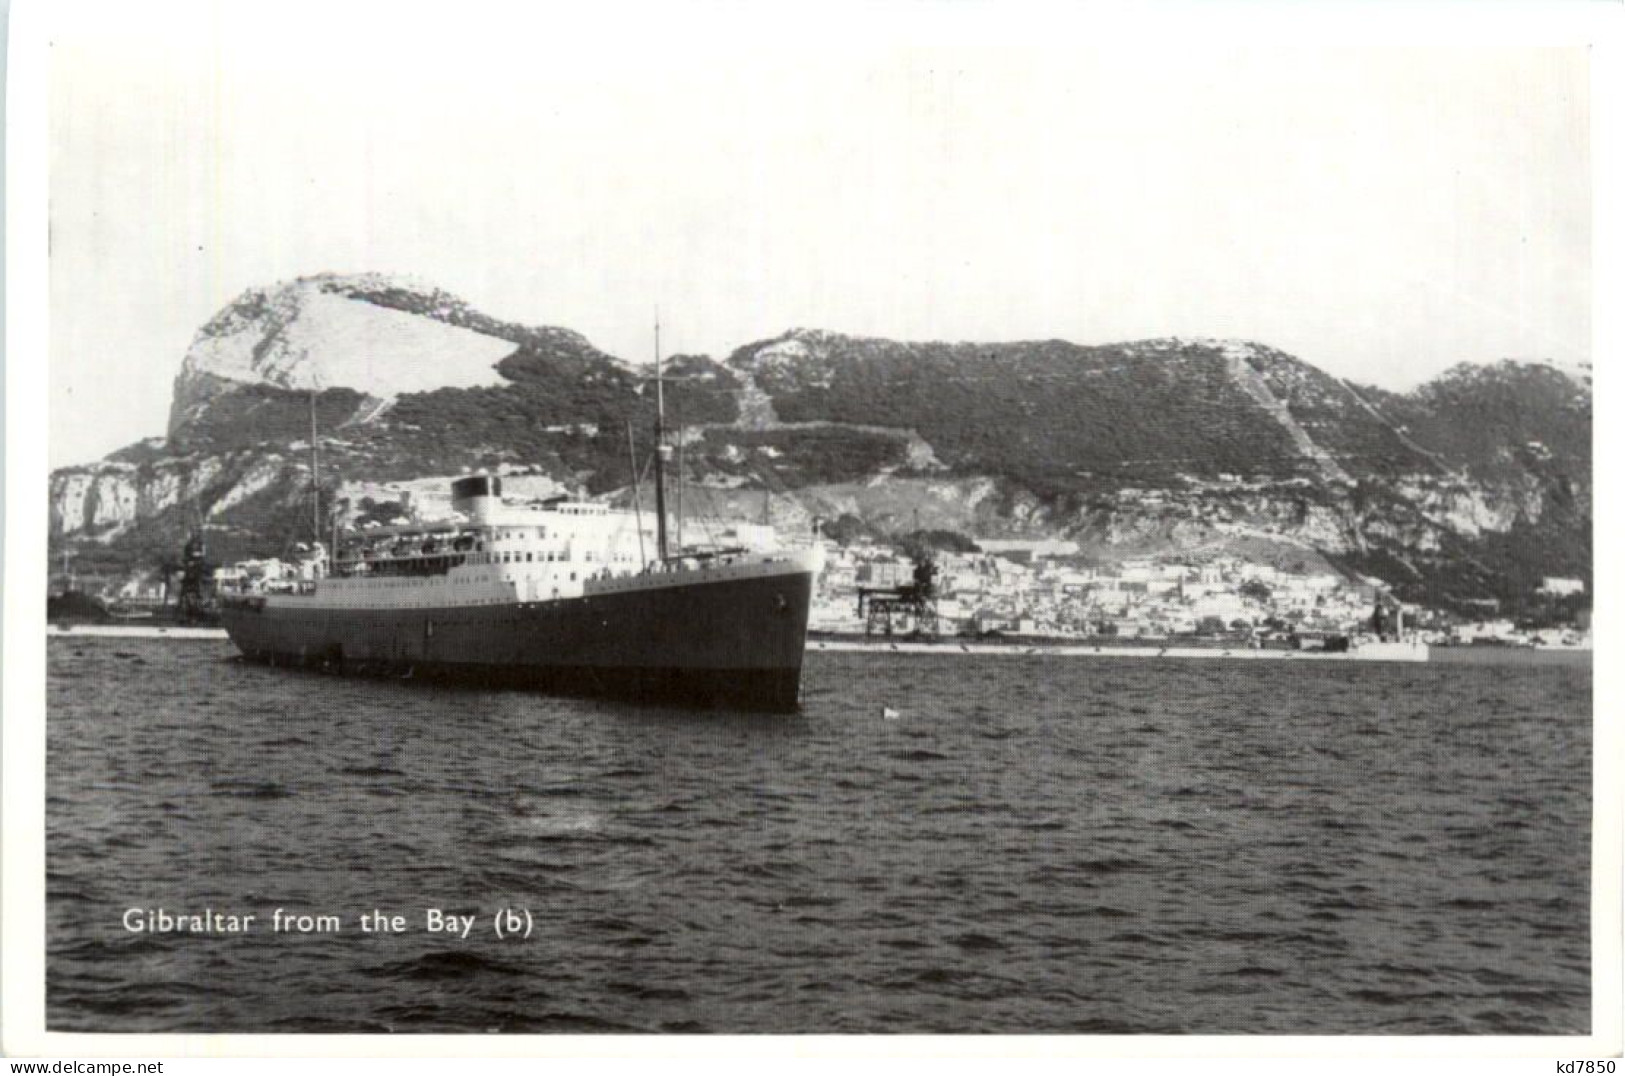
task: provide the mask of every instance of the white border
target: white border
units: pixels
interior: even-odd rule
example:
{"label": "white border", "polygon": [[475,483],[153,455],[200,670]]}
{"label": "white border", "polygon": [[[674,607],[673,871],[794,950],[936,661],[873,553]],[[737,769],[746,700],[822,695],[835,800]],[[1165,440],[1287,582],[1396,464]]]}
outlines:
{"label": "white border", "polygon": [[43,1050],[44,900],[44,635],[38,630],[45,613],[42,570],[48,561],[45,511],[49,485],[43,450],[46,443],[46,252],[48,237],[45,36],[38,21],[38,4],[14,2],[9,33],[6,132],[6,318],[4,620],[3,803],[3,903],[0,907],[0,1036],[0,1050],[10,1055],[24,1048]]}
{"label": "white border", "polygon": [[[19,0],[12,9],[7,126],[6,519],[4,579],[4,883],[0,1049],[9,1056],[147,1057],[302,1056],[423,1058],[433,1056],[671,1057],[727,1059],[1072,1057],[1161,1058],[1316,1057],[1318,1066],[1345,1070],[1353,1057],[1475,1058],[1619,1056],[1621,1048],[1621,688],[1610,658],[1621,627],[1619,572],[1606,555],[1597,564],[1596,635],[1602,651],[1596,663],[1593,900],[1593,1032],[1583,1037],[926,1037],[670,1037],[454,1036],[85,1035],[44,1032],[44,621],[46,385],[47,27],[45,0]],[[1061,19],[1081,44],[1112,40],[1145,45],[1511,45],[1591,45],[1594,182],[1594,363],[1599,402],[1610,404],[1622,333],[1616,299],[1625,292],[1619,257],[1619,190],[1625,189],[1620,163],[1622,19],[1625,9],[1616,3],[1322,3],[1310,4],[1002,5],[995,19],[991,7],[974,3],[878,3],[701,7],[737,25],[738,43],[757,31],[782,33],[786,14],[804,36],[849,44],[857,26],[877,42],[1021,44]],[[1617,429],[1599,420],[1595,475],[1605,480],[1620,447]],[[1597,534],[1611,536],[1619,519],[1609,482],[1598,482]],[[450,18],[444,6],[393,5],[401,17]],[[655,4],[619,5],[658,24]]]}

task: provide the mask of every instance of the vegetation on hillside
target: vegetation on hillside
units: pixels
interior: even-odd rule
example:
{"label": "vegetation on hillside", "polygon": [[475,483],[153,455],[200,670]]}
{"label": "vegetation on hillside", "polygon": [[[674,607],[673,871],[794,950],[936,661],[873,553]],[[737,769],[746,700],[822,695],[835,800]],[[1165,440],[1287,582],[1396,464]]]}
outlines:
{"label": "vegetation on hillside", "polygon": [[812,429],[757,431],[729,429],[707,429],[699,452],[690,451],[687,458],[700,470],[755,479],[771,488],[797,488],[811,485],[862,480],[903,463],[907,448],[900,438],[877,433],[825,427]]}
{"label": "vegetation on hillside", "polygon": [[[1314,472],[1279,425],[1268,420],[1229,374],[1217,348],[1192,344],[1176,350],[1149,351],[1132,346],[1084,347],[1059,341],[1006,344],[910,344],[819,334],[799,334],[750,345],[735,352],[728,362],[739,369],[751,369],[783,421],[829,421],[916,429],[953,472],[1006,474],[1043,496],[1101,487],[1167,484],[1180,474],[1286,477]],[[817,356],[805,362],[762,361],[758,354],[788,340],[801,344]]]}
{"label": "vegetation on hillside", "polygon": [[1496,481],[1531,469],[1571,487],[1590,486],[1592,433],[1591,387],[1547,366],[1505,361],[1488,366],[1459,365],[1410,393],[1401,394],[1361,385],[1358,391],[1410,437],[1449,463],[1481,479]]}
{"label": "vegetation on hillside", "polygon": [[1392,477],[1438,470],[1435,461],[1408,443],[1394,425],[1366,404],[1355,390],[1298,359],[1270,348],[1255,348],[1246,363],[1257,372],[1276,399],[1287,406],[1292,418],[1338,465],[1355,478]]}
{"label": "vegetation on hillside", "polygon": [[[309,441],[312,426],[310,393],[261,383],[238,385],[214,398],[203,412],[176,433],[171,447],[187,452],[226,452],[253,445],[283,445],[297,441]],[[350,420],[366,398],[350,388],[331,388],[316,394],[316,424],[320,436],[326,436]],[[140,449],[144,442],[123,451],[151,460],[159,457]]]}
{"label": "vegetation on hillside", "polygon": [[956,531],[937,528],[921,528],[896,537],[894,541],[898,548],[913,559],[918,560],[925,554],[940,552],[949,552],[959,554],[970,554],[982,552],[972,537]]}

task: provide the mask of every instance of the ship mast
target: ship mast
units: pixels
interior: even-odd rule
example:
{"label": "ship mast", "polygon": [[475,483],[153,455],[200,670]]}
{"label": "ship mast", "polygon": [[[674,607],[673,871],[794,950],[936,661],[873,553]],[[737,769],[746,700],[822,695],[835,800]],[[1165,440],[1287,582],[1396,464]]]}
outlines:
{"label": "ship mast", "polygon": [[627,429],[630,470],[632,481],[635,527],[638,538],[640,563],[646,563],[643,533],[641,527],[641,491],[635,444],[633,420],[629,418],[627,422]]}
{"label": "ship mast", "polygon": [[309,397],[312,488],[312,526],[313,542],[320,544],[323,537],[323,529],[321,523],[321,485],[319,448],[317,436],[316,390],[313,385]]}
{"label": "ship mast", "polygon": [[667,519],[666,514],[664,457],[667,450],[664,435],[663,379],[659,339],[659,323],[657,310],[654,329],[655,357],[656,416],[655,421],[655,486],[658,560],[663,565],[668,559]]}

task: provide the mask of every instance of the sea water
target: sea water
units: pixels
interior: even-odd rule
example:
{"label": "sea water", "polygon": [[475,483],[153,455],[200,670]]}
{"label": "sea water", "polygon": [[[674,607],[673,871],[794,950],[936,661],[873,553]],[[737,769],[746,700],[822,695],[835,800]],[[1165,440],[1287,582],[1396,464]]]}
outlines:
{"label": "sea water", "polygon": [[[218,642],[60,638],[48,643],[47,1027],[60,1031],[426,1032],[1579,1034],[1589,1030],[1590,668],[1208,661],[1099,657],[809,653],[799,715],[710,713],[254,667]],[[161,911],[187,929],[143,928]]]}

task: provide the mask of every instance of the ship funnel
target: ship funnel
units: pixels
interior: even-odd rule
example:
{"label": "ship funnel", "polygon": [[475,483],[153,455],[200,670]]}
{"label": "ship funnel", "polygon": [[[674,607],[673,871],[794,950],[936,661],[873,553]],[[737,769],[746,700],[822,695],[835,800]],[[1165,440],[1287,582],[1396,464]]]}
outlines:
{"label": "ship funnel", "polygon": [[493,509],[500,503],[501,491],[501,477],[482,474],[459,478],[452,483],[452,508],[468,517],[472,523],[488,523]]}

